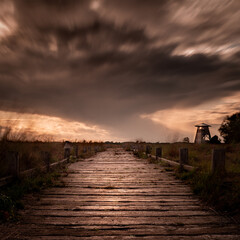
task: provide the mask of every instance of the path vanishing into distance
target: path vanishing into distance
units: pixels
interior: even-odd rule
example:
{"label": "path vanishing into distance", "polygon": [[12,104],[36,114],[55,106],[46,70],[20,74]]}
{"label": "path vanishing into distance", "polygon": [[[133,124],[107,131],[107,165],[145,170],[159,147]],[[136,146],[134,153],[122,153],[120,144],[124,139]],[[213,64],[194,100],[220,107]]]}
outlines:
{"label": "path vanishing into distance", "polygon": [[41,194],[39,199],[30,201],[22,213],[22,221],[7,231],[1,231],[0,239],[44,239],[48,240],[75,239],[89,239],[96,240],[115,239],[119,240],[123,239],[170,240],[187,240],[220,239],[235,240],[240,239],[240,227],[223,216],[218,216],[215,212],[203,207],[197,197],[193,196],[190,188],[175,178],[171,172],[165,171],[164,167],[155,164],[151,164],[146,160],[137,158],[130,153],[120,149],[109,149],[90,158],[69,165],[68,175],[63,177],[64,186],[46,189]]}

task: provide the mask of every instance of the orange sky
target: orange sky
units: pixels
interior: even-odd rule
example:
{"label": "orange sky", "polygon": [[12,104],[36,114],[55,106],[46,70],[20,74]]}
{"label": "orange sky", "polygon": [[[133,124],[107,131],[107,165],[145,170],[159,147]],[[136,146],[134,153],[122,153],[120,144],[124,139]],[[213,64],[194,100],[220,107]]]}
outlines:
{"label": "orange sky", "polygon": [[57,140],[55,141],[70,140],[74,141],[77,140],[79,141],[84,140],[92,140],[99,141],[108,140],[110,137],[109,133],[105,130],[100,128],[97,126],[89,125],[79,122],[66,120],[58,117],[53,117],[44,115],[34,114],[22,114],[14,112],[10,112],[0,111],[0,125],[2,126],[11,127],[13,132],[20,133],[18,132],[27,133],[30,138],[32,137],[39,138],[45,140]]}
{"label": "orange sky", "polygon": [[179,132],[189,137],[193,141],[195,133],[194,125],[203,122],[211,125],[212,127],[210,130],[212,135],[219,135],[218,129],[224,118],[228,115],[235,113],[239,106],[240,93],[230,97],[226,97],[219,100],[206,103],[193,108],[177,108],[157,111],[151,114],[142,115],[142,118],[147,118],[157,123],[160,123],[171,129]]}
{"label": "orange sky", "polygon": [[[18,131],[26,132],[37,137],[42,136],[46,136],[42,139],[59,140],[57,141],[68,140],[86,140],[105,141],[109,140],[114,141],[122,141],[135,140],[133,139],[120,139],[111,134],[111,131],[108,130],[95,125],[88,125],[84,123],[75,121],[71,121],[57,117],[34,114],[23,114],[11,112],[0,111],[0,126],[11,126],[14,132],[20,132]],[[212,125],[211,131],[212,135],[219,134],[218,129],[223,119],[227,114],[229,115],[235,112],[236,107],[238,107],[238,101],[240,98],[240,93],[233,96],[224,98],[219,101],[213,101],[207,104],[200,105],[194,108],[177,108],[157,111],[151,114],[144,114],[139,117],[146,118],[158,124],[158,123],[173,131],[174,134],[176,134],[180,141],[183,136],[188,136],[192,142],[195,134],[194,124],[204,122]]]}
{"label": "orange sky", "polygon": [[174,142],[188,136],[192,141],[195,133],[194,125],[203,122],[210,124],[212,135],[218,134],[218,128],[225,117],[240,110],[240,85],[239,0],[187,0],[183,1],[103,0],[78,1],[72,0],[30,1],[20,0],[0,0],[0,127],[11,127],[14,132],[26,132],[32,136],[55,140],[71,140],[134,141],[140,138],[146,141]]}

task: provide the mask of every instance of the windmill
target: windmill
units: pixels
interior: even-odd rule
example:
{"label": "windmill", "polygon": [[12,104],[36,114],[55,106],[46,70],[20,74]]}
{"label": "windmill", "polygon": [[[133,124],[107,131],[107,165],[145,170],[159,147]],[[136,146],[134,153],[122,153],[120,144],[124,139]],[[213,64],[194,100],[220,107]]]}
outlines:
{"label": "windmill", "polygon": [[195,137],[195,141],[193,142],[198,143],[205,143],[206,141],[210,141],[211,137],[209,129],[210,125],[204,123],[200,123],[202,124],[196,125],[194,126],[197,127],[196,135]]}

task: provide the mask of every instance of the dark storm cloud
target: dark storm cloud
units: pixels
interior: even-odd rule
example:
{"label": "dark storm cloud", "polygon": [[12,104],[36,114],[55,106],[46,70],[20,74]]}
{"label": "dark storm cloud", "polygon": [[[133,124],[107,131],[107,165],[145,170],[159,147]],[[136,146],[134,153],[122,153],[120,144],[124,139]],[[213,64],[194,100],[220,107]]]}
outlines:
{"label": "dark storm cloud", "polygon": [[236,0],[231,1],[225,0],[197,0],[193,1],[189,0],[177,1],[173,0],[165,1],[129,1],[114,0],[116,1],[106,0],[106,7],[109,7],[108,12],[106,10],[106,16],[110,11],[110,16],[119,22],[130,21],[146,27],[151,34],[156,34],[164,42],[177,42],[181,45],[197,45],[211,41],[211,44],[222,44],[228,42],[239,42],[239,26],[238,28],[240,2]]}
{"label": "dark storm cloud", "polygon": [[[234,52],[223,57],[220,52],[213,49],[223,45],[227,48],[231,48],[230,43],[234,43],[233,49],[240,49],[236,42],[239,36],[238,18],[236,14],[239,1],[232,1],[224,6],[218,1],[209,1],[212,5],[208,8],[200,1],[169,1],[95,1],[96,6],[93,1],[46,0],[42,1],[15,0],[13,18],[18,26],[7,36],[1,39],[0,54],[0,98],[2,109],[9,110],[27,111],[58,116],[102,125],[127,130],[127,125],[122,122],[133,122],[132,118],[139,122],[138,126],[149,125],[146,121],[137,120],[139,115],[177,106],[185,107],[197,105],[210,100],[230,95],[240,90],[239,53]],[[207,55],[202,52],[188,56],[183,54],[184,50],[202,45],[207,44],[211,51]]]}

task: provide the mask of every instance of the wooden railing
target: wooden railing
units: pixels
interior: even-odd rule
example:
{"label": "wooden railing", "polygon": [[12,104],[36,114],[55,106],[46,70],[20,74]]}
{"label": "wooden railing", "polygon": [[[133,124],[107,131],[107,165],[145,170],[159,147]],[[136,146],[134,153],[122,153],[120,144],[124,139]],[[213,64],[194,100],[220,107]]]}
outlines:
{"label": "wooden railing", "polygon": [[[42,161],[44,164],[44,166],[29,169],[24,171],[20,171],[20,160],[18,152],[11,151],[7,152],[6,157],[6,159],[10,167],[9,171],[8,176],[1,178],[0,179],[0,187],[10,183],[15,179],[19,179],[26,176],[32,176],[36,173],[40,171],[43,171],[48,172],[52,169],[62,164],[68,163],[70,158],[70,156],[74,157],[79,160],[79,152],[78,145],[75,145],[71,147],[65,147],[64,149],[64,153],[63,160],[58,161],[50,164],[51,156],[50,152],[42,151],[41,153]],[[85,146],[82,151],[83,154],[94,153],[105,150],[101,147],[100,146],[96,146],[93,148],[90,146],[87,147]]]}
{"label": "wooden railing", "polygon": [[[152,158],[156,158],[156,159],[175,167],[180,167],[180,169],[185,169],[183,170],[191,171],[196,169],[198,168],[190,165],[189,166],[188,155],[188,149],[186,148],[180,148],[179,151],[179,162],[170,160],[162,157],[162,148],[156,148],[156,155],[152,155],[151,152],[151,146],[146,145],[146,149],[145,154]],[[211,168],[211,172],[214,173],[219,173],[223,174],[226,172],[225,165],[225,149],[213,149],[212,151]],[[139,151],[143,152],[143,149],[141,145],[137,150],[136,148],[132,151]]]}
{"label": "wooden railing", "polygon": [[[15,180],[15,179],[33,175],[38,171],[44,171],[49,172],[51,168],[52,169],[62,164],[69,162],[69,158],[67,158],[62,160],[51,164],[47,163],[46,165],[39,168],[34,168],[23,171],[20,171],[18,167],[13,171],[11,175],[0,179],[0,187],[1,187],[10,183]],[[16,166],[18,166],[17,164]]]}

